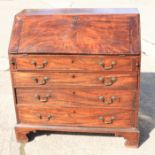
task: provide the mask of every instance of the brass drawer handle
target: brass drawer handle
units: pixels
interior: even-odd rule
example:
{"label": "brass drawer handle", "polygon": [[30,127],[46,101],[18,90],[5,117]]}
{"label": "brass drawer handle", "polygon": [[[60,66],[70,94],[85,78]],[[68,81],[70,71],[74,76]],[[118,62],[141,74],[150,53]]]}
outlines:
{"label": "brass drawer handle", "polygon": [[50,99],[50,94],[46,94],[46,96],[45,97],[41,97],[39,94],[35,94],[35,98],[39,101],[42,102],[48,102],[49,97]]}
{"label": "brass drawer handle", "polygon": [[104,124],[112,124],[115,119],[114,115],[113,117],[112,115],[109,119],[105,119],[103,116],[99,116],[98,119],[104,122]]}
{"label": "brass drawer handle", "polygon": [[50,113],[47,118],[49,119],[47,120],[51,120],[53,117]]}
{"label": "brass drawer handle", "polygon": [[103,67],[105,71],[106,70],[110,70],[113,69],[116,64],[116,62],[114,61],[112,61],[110,66],[105,66],[104,62],[99,62],[99,65]]}
{"label": "brass drawer handle", "polygon": [[43,61],[42,65],[38,66],[40,65],[37,65],[37,62],[33,60],[32,61],[31,63],[38,69],[42,69],[45,68],[46,65],[47,67],[48,61],[44,60],[46,61]]}
{"label": "brass drawer handle", "polygon": [[[50,120],[54,117],[50,114],[46,117],[44,117],[48,119],[46,120]],[[43,115],[41,114],[37,115],[37,116],[40,120],[43,119]]]}
{"label": "brass drawer handle", "polygon": [[105,86],[111,86],[113,83],[117,81],[116,77],[111,77],[109,82],[105,82],[105,78],[103,77],[99,77],[98,80],[102,82]]}
{"label": "brass drawer handle", "polygon": [[39,81],[37,78],[33,77],[32,76],[32,80],[38,84],[41,85],[45,85],[47,82],[49,78],[48,77],[44,77],[43,80]]}
{"label": "brass drawer handle", "polygon": [[116,96],[112,96],[110,97],[110,101],[105,101],[105,100],[104,96],[99,96],[99,100],[103,102],[105,104],[111,104],[115,101],[117,97]]}

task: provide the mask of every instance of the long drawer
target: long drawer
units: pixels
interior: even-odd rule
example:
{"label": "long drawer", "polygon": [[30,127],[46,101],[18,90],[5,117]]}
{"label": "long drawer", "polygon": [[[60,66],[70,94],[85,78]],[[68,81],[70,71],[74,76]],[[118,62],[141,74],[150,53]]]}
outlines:
{"label": "long drawer", "polygon": [[23,89],[17,88],[16,91],[17,100],[17,104],[24,104],[28,105],[35,104],[36,106],[41,105],[59,106],[72,107],[81,107],[86,106],[101,107],[112,107],[129,108],[133,108],[135,104],[136,98],[136,91],[132,91],[126,90],[127,91],[121,90],[116,91],[114,90],[107,90],[100,88],[96,89],[89,88],[91,89],[81,88],[76,88],[78,89],[70,88],[65,88],[57,89],[59,88],[43,89],[34,88],[32,89]]}
{"label": "long drawer", "polygon": [[82,71],[86,72],[86,71],[90,72],[95,71],[136,71],[136,65],[138,62],[138,57],[136,56],[128,56],[124,57],[118,56],[100,56],[72,55],[30,55],[22,56],[24,55],[19,55],[14,57],[10,59],[14,59],[16,65],[15,65],[17,70],[23,70],[27,71],[32,70],[42,70],[61,71]]}
{"label": "long drawer", "polygon": [[100,86],[104,88],[108,88],[127,89],[136,89],[137,87],[137,75],[136,73],[128,74],[114,74],[94,73],[54,73],[48,72],[50,73],[40,72],[35,73],[29,72],[14,72],[13,74],[14,86],[17,87],[48,87],[55,86],[59,87],[72,86],[76,87],[80,86]]}
{"label": "long drawer", "polygon": [[133,127],[134,123],[134,111],[132,110],[113,109],[93,108],[65,108],[59,107],[41,106],[17,106],[17,110],[19,118],[19,122],[22,123],[28,124],[49,125],[56,125],[73,126],[77,126],[98,127],[116,127],[120,128],[127,127]]}

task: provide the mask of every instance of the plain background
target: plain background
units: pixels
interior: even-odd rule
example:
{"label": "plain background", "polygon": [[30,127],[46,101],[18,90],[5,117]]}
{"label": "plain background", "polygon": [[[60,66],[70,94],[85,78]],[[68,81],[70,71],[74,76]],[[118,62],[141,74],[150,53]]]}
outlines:
{"label": "plain background", "polygon": [[[103,154],[110,155],[114,154],[116,155],[120,155],[124,154],[129,155],[154,155],[155,153],[155,82],[155,13],[155,1],[153,0],[92,0],[0,0],[0,100],[1,98],[0,107],[0,155],[47,155],[51,154],[58,155],[69,155],[73,154],[78,155],[99,155]],[[138,8],[141,16],[141,31],[142,53],[142,63],[141,90],[141,94],[140,113],[139,115],[140,119],[141,141],[141,145],[139,149],[128,149],[124,147],[124,139],[115,137],[103,136],[98,136],[96,135],[92,136],[68,134],[52,134],[48,136],[44,134],[38,136],[32,141],[26,144],[26,145],[18,143],[16,141],[13,128],[16,122],[12,94],[9,70],[8,59],[8,53],[7,53],[14,16],[14,15],[23,9],[30,8],[71,8],[77,8]]]}

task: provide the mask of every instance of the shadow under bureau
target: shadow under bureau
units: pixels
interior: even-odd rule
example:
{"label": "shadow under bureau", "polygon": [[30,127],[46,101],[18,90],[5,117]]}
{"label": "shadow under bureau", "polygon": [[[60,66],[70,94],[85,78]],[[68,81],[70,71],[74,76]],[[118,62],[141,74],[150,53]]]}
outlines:
{"label": "shadow under bureau", "polygon": [[28,142],[28,133],[40,130],[44,130],[68,132],[98,133],[110,133],[116,136],[123,136],[126,140],[126,145],[137,147],[139,142],[138,117],[138,111],[140,87],[140,56],[141,52],[140,45],[140,37],[139,14],[136,9],[53,9],[51,10],[24,10],[15,16],[11,39],[9,49],[10,68],[11,72],[15,106],[17,118],[17,124],[15,128],[17,140],[21,142]]}

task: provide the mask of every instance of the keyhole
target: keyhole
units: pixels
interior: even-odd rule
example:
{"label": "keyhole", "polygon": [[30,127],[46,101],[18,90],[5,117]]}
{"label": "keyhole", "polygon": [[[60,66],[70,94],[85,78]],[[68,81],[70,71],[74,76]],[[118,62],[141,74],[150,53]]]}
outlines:
{"label": "keyhole", "polygon": [[72,78],[75,78],[75,75],[72,75]]}
{"label": "keyhole", "polygon": [[77,113],[75,112],[77,111],[73,110],[73,114]]}
{"label": "keyhole", "polygon": [[73,16],[72,19],[72,24],[75,25],[77,24],[78,17],[77,16]]}

